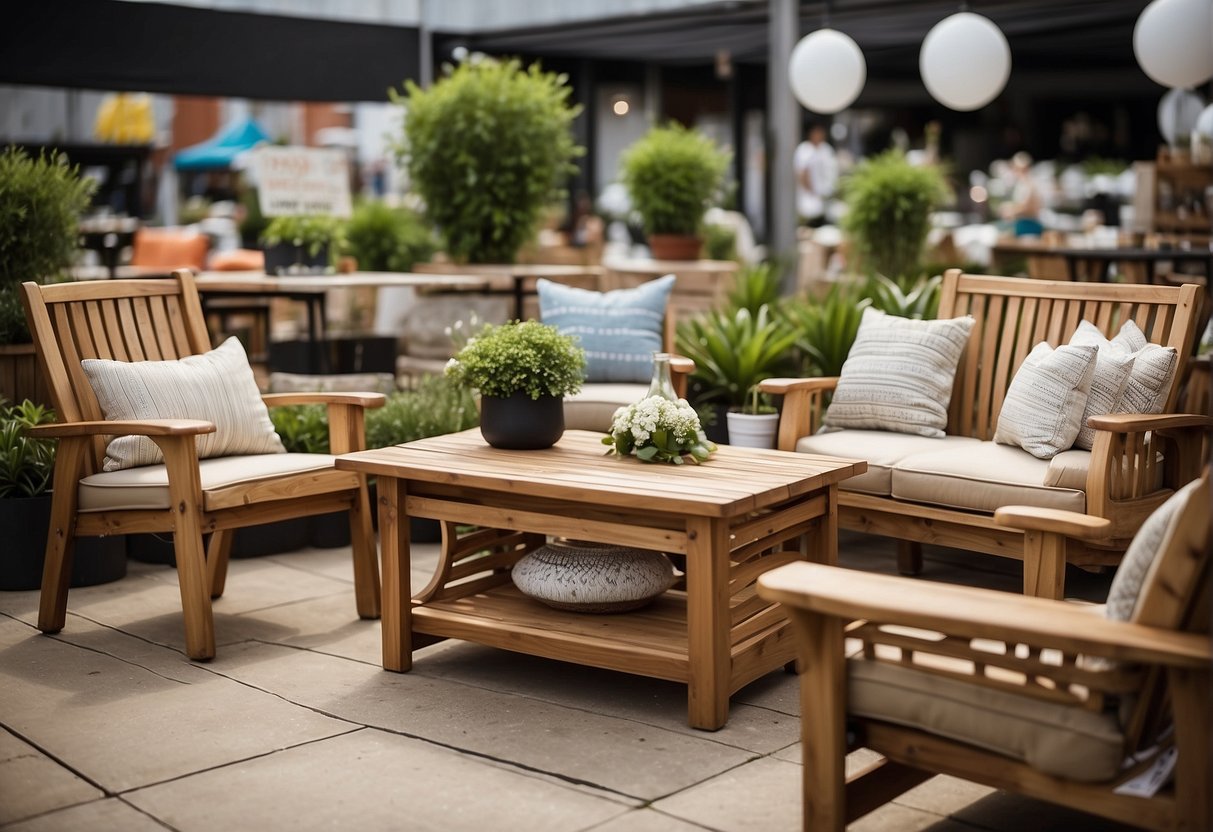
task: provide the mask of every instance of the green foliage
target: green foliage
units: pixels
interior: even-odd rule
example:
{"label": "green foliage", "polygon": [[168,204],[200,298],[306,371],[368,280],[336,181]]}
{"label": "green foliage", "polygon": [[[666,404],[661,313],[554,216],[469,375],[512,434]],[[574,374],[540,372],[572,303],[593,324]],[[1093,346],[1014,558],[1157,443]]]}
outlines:
{"label": "green foliage", "polygon": [[442,376],[426,376],[415,390],[394,393],[388,397],[384,407],[366,412],[367,448],[377,448],[400,444],[431,436],[443,435],[460,431],[478,425],[479,415],[470,391]]}
{"label": "green foliage", "polygon": [[780,310],[795,334],[796,345],[803,357],[803,372],[808,375],[829,377],[839,375],[856,337],[864,308],[871,304],[871,299],[863,298],[860,290],[836,283],[822,301],[797,299],[788,303]]}
{"label": "green foliage", "polygon": [[276,216],[267,226],[261,236],[261,241],[266,245],[288,244],[304,247],[310,256],[317,256],[327,245],[338,249],[345,243],[345,223],[336,217],[325,215]]}
{"label": "green foliage", "polygon": [[1107,158],[1096,156],[1090,156],[1082,161],[1081,166],[1084,174],[1090,177],[1101,175],[1117,176],[1124,172],[1128,165],[1124,159]]}
{"label": "green foliage", "polygon": [[274,407],[270,409],[270,418],[288,453],[330,453],[329,430],[326,406],[319,404]]}
{"label": "green foliage", "polygon": [[942,276],[922,277],[913,282],[894,281],[877,274],[870,279],[864,289],[864,293],[871,301],[873,308],[898,317],[921,319],[932,319],[936,317],[941,292]]}
{"label": "green foliage", "polygon": [[407,209],[390,207],[380,201],[369,201],[358,205],[347,225],[345,252],[357,258],[360,269],[367,271],[409,272],[415,262],[428,260],[437,248],[430,229],[419,215]]}
{"label": "green foliage", "polygon": [[25,311],[20,297],[18,284],[14,283],[6,286],[0,286],[0,345],[8,344],[29,343],[32,339],[25,316]]}
{"label": "green foliage", "polygon": [[483,395],[504,398],[522,391],[535,400],[544,395],[561,396],[577,392],[582,385],[586,363],[584,351],[573,336],[563,335],[554,327],[533,320],[520,323],[516,321],[498,326],[488,324],[461,348],[446,368],[446,375],[465,387],[476,389]]}
{"label": "green foliage", "polygon": [[862,162],[842,183],[847,210],[842,222],[844,230],[851,236],[866,271],[894,278],[917,274],[929,228],[929,214],[945,202],[948,194],[945,178],[935,166],[912,166],[899,150],[891,150]]}
{"label": "green foliage", "polygon": [[53,472],[56,440],[29,438],[24,432],[26,428],[55,421],[55,412],[27,400],[19,405],[6,407],[0,398],[0,499],[39,496],[49,489]]}
{"label": "green foliage", "polygon": [[767,262],[761,264],[744,266],[738,271],[734,288],[728,295],[728,308],[735,310],[743,308],[749,310],[752,315],[756,316],[763,305],[773,308],[780,302],[781,281],[780,274],[774,263]]}
{"label": "green foliage", "polygon": [[704,253],[707,259],[716,260],[737,260],[736,235],[732,229],[720,225],[708,224],[703,227]]}
{"label": "green foliage", "polygon": [[758,382],[786,371],[790,362],[790,349],[796,340],[796,334],[781,317],[772,316],[769,307],[761,306],[755,315],[749,309],[719,310],[680,323],[677,330],[676,345],[679,353],[695,361],[696,367],[692,379],[702,394],[701,402],[722,401],[732,406],[741,407],[745,405],[747,394]]}
{"label": "green foliage", "polygon": [[585,151],[574,143],[571,126],[581,107],[568,104],[571,91],[565,76],[543,72],[536,63],[523,70],[518,60],[500,61],[490,58],[460,64],[426,90],[406,80],[404,96],[392,92],[392,100],[407,106],[404,134],[398,153],[406,163],[413,186],[425,201],[427,217],[440,229],[448,254],[458,262],[512,262],[519,248],[533,238],[544,207],[562,197],[561,183],[577,169],[571,161]]}
{"label": "green foliage", "polygon": [[244,210],[239,224],[239,228],[242,240],[249,241],[259,240],[271,221],[261,212],[258,189],[249,187],[242,190],[239,197],[239,201]]}
{"label": "green foliage", "polygon": [[633,208],[640,213],[646,233],[694,235],[700,231],[703,216],[711,200],[719,192],[731,155],[700,132],[672,123],[665,127],[655,127],[625,151],[621,161],[621,179],[630,194]]}

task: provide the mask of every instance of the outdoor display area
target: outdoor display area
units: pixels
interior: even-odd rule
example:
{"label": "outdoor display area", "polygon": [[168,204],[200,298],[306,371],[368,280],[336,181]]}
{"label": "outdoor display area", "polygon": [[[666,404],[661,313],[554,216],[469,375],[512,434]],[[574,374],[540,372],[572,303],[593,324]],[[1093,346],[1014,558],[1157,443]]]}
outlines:
{"label": "outdoor display area", "polygon": [[[176,155],[194,221],[169,226],[89,211],[98,184],[70,158],[11,147],[0,153],[0,670],[0,825],[8,829],[277,827],[630,829],[1206,828],[1213,824],[1209,607],[1213,158],[1205,155],[1203,102],[1168,92],[1159,113],[1163,145],[1154,160],[1058,169],[1020,154],[966,178],[947,168],[936,124],[921,147],[894,146],[855,158],[812,123],[779,188],[801,220],[793,250],[779,250],[778,221],[758,233],[728,195],[737,151],[700,126],[653,121],[620,151],[614,199],[575,192],[589,148],[570,79],[524,60],[467,53],[426,85],[409,80],[390,96],[404,116],[389,140],[407,189],[359,187],[349,148],[276,144],[249,118]],[[968,113],[995,102],[1015,70],[1000,28],[965,11],[941,20],[922,41],[921,81],[939,104]],[[787,96],[817,115],[843,112],[865,88],[865,50],[827,23],[790,50]],[[1180,91],[1213,80],[1213,53],[1189,55],[1185,15],[1213,16],[1198,0],[1157,0],[1143,8],[1132,49],[1145,74]],[[103,122],[113,136],[145,136],[146,102],[115,99]]]}

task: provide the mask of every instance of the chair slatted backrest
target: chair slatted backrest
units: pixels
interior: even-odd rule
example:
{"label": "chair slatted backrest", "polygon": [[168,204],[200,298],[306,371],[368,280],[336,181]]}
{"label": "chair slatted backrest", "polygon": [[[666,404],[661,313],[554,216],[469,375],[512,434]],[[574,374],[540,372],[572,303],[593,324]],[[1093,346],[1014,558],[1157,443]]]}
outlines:
{"label": "chair slatted backrest", "polygon": [[[192,276],[187,272],[177,272],[171,278],[90,281],[41,286],[30,281],[22,285],[29,326],[60,423],[103,420],[104,416],[81,365],[83,359],[100,358],[123,361],[172,360],[204,352],[211,348],[200,301]],[[104,456],[105,439],[96,440],[90,470],[97,471]]]}
{"label": "chair slatted backrest", "polygon": [[1042,340],[1056,347],[1067,343],[1083,319],[1094,324],[1109,338],[1115,335],[1124,321],[1133,320],[1152,343],[1175,348],[1180,360],[1165,412],[1173,411],[1198,320],[1201,287],[1193,285],[1171,286],[1098,284],[971,275],[953,269],[945,273],[938,313],[939,319],[972,315],[976,321],[959,364],[949,409],[948,434],[992,439],[1008,387],[1030,350]]}

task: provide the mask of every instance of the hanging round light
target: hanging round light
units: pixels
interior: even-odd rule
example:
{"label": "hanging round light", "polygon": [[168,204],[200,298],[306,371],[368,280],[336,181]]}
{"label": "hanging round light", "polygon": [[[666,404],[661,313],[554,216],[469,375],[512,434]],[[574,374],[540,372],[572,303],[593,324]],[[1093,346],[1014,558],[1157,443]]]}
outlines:
{"label": "hanging round light", "polygon": [[1160,131],[1168,144],[1172,146],[1186,142],[1192,131],[1196,127],[1205,105],[1203,98],[1192,91],[1181,89],[1171,89],[1161,97],[1158,109],[1158,123]]}
{"label": "hanging round light", "polygon": [[846,109],[858,96],[866,82],[866,63],[862,51],[851,37],[834,29],[824,28],[811,33],[799,41],[792,51],[788,68],[790,84],[794,95],[804,107],[817,113],[830,114]]}
{"label": "hanging round light", "polygon": [[1153,0],[1141,13],[1134,28],[1133,45],[1135,56],[1142,70],[1154,81],[1164,86],[1176,88],[1194,87],[1213,77],[1213,43],[1209,40],[1213,29],[1213,4],[1206,0]]}
{"label": "hanging round light", "polygon": [[1006,38],[999,28],[987,18],[970,12],[960,12],[941,21],[928,32],[920,51],[920,72],[926,88],[937,101],[954,110],[967,111],[979,109],[997,97],[1005,86],[1010,73],[1011,55]]}

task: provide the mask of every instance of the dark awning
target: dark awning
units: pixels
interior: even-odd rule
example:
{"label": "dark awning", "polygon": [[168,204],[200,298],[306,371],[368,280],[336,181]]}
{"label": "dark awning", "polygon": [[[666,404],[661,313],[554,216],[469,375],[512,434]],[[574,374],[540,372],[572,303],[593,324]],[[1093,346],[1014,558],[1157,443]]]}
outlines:
{"label": "dark awning", "polygon": [[5,22],[0,28],[0,83],[239,97],[270,100],[381,101],[406,78],[417,78],[419,43],[417,28],[235,12],[120,0],[21,0],[5,5]]}

